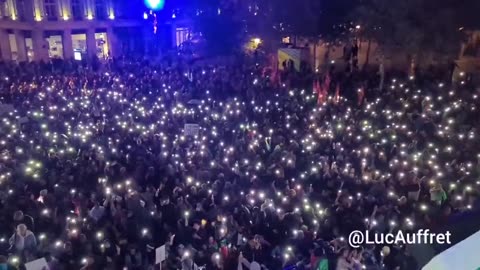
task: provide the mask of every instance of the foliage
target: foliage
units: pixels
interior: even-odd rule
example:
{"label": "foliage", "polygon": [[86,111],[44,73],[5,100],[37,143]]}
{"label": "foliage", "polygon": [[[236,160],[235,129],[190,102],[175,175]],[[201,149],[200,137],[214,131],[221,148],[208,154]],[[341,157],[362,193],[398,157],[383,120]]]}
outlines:
{"label": "foliage", "polygon": [[334,1],[318,0],[298,0],[294,1],[284,0],[277,0],[278,4],[275,8],[274,12],[277,23],[282,24],[282,29],[286,34],[302,36],[317,40],[320,38],[329,41],[334,41],[345,38],[349,33],[352,25],[349,19],[349,12],[356,4],[358,0],[338,0]]}
{"label": "foliage", "polygon": [[233,2],[224,0],[178,0],[174,1],[167,1],[168,9],[175,13],[179,21],[185,18],[193,21],[194,32],[200,33],[205,43],[205,47],[208,53],[217,55],[228,54],[233,52],[240,48],[245,33],[244,24],[239,15],[239,11]]}
{"label": "foliage", "polygon": [[239,49],[243,43],[244,37],[244,28],[241,22],[236,19],[229,10],[222,10],[222,14],[211,14],[205,13],[199,16],[197,16],[196,23],[197,30],[202,33],[202,36],[206,42],[209,53],[223,55],[232,53]]}
{"label": "foliage", "polygon": [[361,26],[360,36],[376,41],[384,50],[403,51],[418,57],[425,53],[450,55],[456,53],[462,37],[461,27],[480,27],[480,21],[474,12],[480,10],[480,0],[397,0],[393,1],[377,0],[250,0],[179,0],[175,1],[167,1],[167,5],[175,3],[171,8],[183,11],[188,17],[193,18],[197,31],[202,33],[208,48],[217,53],[227,53],[238,49],[247,37],[259,36],[264,39],[277,40],[285,36],[302,36],[314,41],[321,39],[328,42],[343,41],[351,37],[357,24]]}
{"label": "foliage", "polygon": [[457,52],[463,35],[459,30],[462,26],[462,21],[465,14],[461,11],[465,6],[459,5],[460,1],[465,3],[471,0],[398,0],[394,1],[374,0],[362,0],[360,5],[353,11],[351,16],[362,26],[362,34],[366,37],[371,38],[381,45],[384,50],[392,50],[396,51],[401,50],[418,57],[428,54],[443,55],[452,55]]}

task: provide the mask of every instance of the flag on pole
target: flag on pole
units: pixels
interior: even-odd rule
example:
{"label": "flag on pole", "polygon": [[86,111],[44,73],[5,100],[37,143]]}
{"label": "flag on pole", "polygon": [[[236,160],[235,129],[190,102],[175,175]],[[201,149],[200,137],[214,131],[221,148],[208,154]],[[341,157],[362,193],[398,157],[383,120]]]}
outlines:
{"label": "flag on pole", "polygon": [[322,103],[325,103],[327,100],[328,96],[328,92],[326,87],[322,88]]}
{"label": "flag on pole", "polygon": [[319,80],[314,80],[313,83],[313,91],[316,95],[317,93],[317,104],[319,105],[326,102],[328,95],[328,91],[330,86],[331,80],[329,75],[327,74],[322,83],[321,84]]}
{"label": "flag on pole", "polygon": [[330,87],[331,81],[330,75],[328,72],[324,80],[324,91],[327,91],[327,93]]}
{"label": "flag on pole", "polygon": [[357,90],[358,106],[361,106],[362,105],[365,94],[365,92],[363,86],[361,87]]}
{"label": "flag on pole", "polygon": [[327,100],[328,94],[330,88],[331,80],[330,75],[328,72],[324,79],[323,84],[321,88],[322,92],[322,103],[323,103]]}
{"label": "flag on pole", "polygon": [[318,96],[317,100],[317,104],[320,105],[323,103],[324,103],[325,99],[325,92],[322,86],[317,82],[316,87]]}
{"label": "flag on pole", "polygon": [[341,84],[337,83],[336,88],[334,99],[334,103],[337,104],[339,103],[340,97],[340,85]]}
{"label": "flag on pole", "polygon": [[318,84],[317,80],[314,80],[312,84],[313,93],[318,94]]}

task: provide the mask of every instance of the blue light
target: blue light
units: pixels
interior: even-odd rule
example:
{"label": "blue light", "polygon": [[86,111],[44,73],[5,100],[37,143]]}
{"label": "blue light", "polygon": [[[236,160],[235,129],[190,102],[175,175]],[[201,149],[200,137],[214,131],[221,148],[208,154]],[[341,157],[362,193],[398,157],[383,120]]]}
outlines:
{"label": "blue light", "polygon": [[145,0],[145,5],[150,9],[155,10],[159,10],[163,9],[165,2],[165,0]]}

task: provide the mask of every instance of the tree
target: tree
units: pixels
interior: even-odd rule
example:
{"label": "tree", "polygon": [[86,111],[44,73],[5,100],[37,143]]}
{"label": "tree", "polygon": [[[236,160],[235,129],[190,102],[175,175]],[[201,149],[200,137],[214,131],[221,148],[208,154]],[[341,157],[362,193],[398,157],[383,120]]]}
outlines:
{"label": "tree", "polygon": [[[269,37],[273,40],[280,40],[280,38],[286,36],[293,37],[293,42],[296,46],[296,37],[301,37],[307,40],[309,44],[313,44],[314,53],[313,57],[316,58],[316,46],[320,40],[331,44],[343,41],[349,37],[350,31],[352,24],[349,17],[349,12],[356,4],[360,0],[337,0],[333,1],[327,0],[297,0],[293,1],[289,0],[257,0],[259,4],[261,16],[259,15],[257,25],[263,26],[263,32],[259,35]],[[262,27],[253,28],[251,28],[257,30]]]}
{"label": "tree", "polygon": [[244,32],[244,28],[241,21],[236,20],[231,11],[222,9],[221,14],[212,15],[214,14],[203,14],[197,17],[196,24],[197,30],[202,33],[202,36],[206,43],[208,52],[211,54],[216,54],[225,55],[230,54],[238,50],[243,43],[245,37]]}
{"label": "tree", "polygon": [[322,0],[298,0],[294,1],[284,0],[277,0],[275,6],[275,17],[278,22],[283,24],[284,32],[291,35],[296,35],[329,41],[336,41],[344,38],[348,35],[352,24],[349,17],[349,12],[356,4],[358,0],[338,0],[334,1]]}
{"label": "tree", "polygon": [[245,32],[245,27],[237,7],[239,2],[232,0],[177,0],[173,1],[167,1],[163,10],[158,13],[160,20],[170,20],[174,19],[180,21],[184,20],[192,22],[193,28],[193,33],[200,34],[202,38],[202,47],[205,47],[206,53],[211,54],[221,54],[219,55],[229,54],[239,49],[242,44]]}
{"label": "tree", "polygon": [[354,10],[351,16],[362,28],[362,32],[364,36],[377,42],[385,52],[405,52],[410,55],[412,60],[422,60],[434,58],[451,58],[457,53],[461,42],[463,33],[458,30],[462,27],[465,16],[465,7],[474,4],[473,0],[398,0],[394,1],[372,0],[362,0],[360,5]]}

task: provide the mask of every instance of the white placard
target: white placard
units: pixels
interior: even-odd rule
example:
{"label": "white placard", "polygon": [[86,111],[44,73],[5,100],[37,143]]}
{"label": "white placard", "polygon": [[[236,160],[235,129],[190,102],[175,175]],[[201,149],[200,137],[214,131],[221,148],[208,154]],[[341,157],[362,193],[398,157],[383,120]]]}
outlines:
{"label": "white placard", "polygon": [[256,262],[252,262],[250,265],[250,270],[260,270],[261,268],[260,264],[259,264]]}
{"label": "white placard", "polygon": [[184,127],[184,135],[187,136],[198,136],[200,128],[201,127],[197,124],[185,124]]}
{"label": "white placard", "polygon": [[24,124],[29,122],[29,118],[27,117],[22,117],[18,119],[18,123],[20,124]]}
{"label": "white placard", "polygon": [[193,99],[187,102],[189,103],[186,104],[193,105],[201,105],[202,103],[202,101],[197,99]]}
{"label": "white placard", "polygon": [[157,248],[156,247],[155,254],[155,264],[161,264],[166,258],[166,249],[165,245],[163,245]]}
{"label": "white placard", "polygon": [[25,262],[25,266],[26,270],[49,270],[49,268],[46,260],[43,256],[42,258],[26,263]]}
{"label": "white placard", "polygon": [[78,51],[75,51],[74,54],[74,60],[79,61],[83,60],[82,59],[82,53]]}

